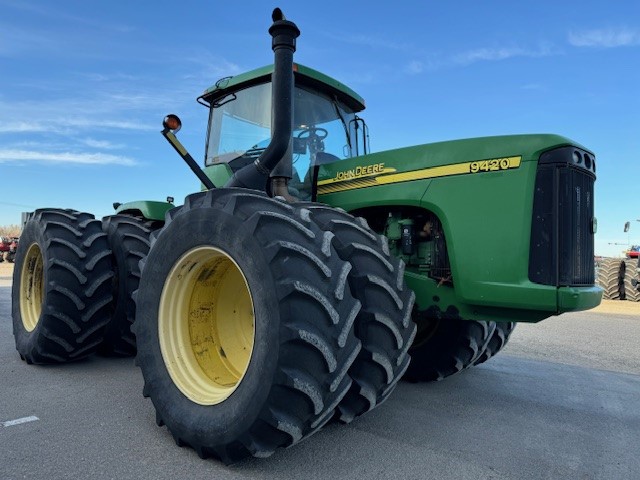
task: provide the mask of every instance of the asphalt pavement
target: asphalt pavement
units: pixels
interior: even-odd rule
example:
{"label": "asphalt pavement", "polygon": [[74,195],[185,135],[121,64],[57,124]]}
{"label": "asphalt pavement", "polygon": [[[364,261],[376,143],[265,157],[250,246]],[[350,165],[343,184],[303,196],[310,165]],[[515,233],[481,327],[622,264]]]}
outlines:
{"label": "asphalt pavement", "polygon": [[413,384],[402,382],[386,403],[348,425],[330,425],[294,447],[281,450],[268,459],[252,459],[227,467],[214,460],[201,460],[192,449],[177,447],[167,429],[156,427],[153,405],[142,397],[142,378],[132,359],[91,358],[77,363],[58,366],[30,366],[21,361],[14,347],[10,314],[10,286],[0,286],[0,480],[27,479],[216,479],[504,479],[640,479],[640,354],[637,347],[640,336],[640,317],[597,313],[575,313],[548,320],[538,325],[519,325],[505,351],[482,365],[437,383]]}

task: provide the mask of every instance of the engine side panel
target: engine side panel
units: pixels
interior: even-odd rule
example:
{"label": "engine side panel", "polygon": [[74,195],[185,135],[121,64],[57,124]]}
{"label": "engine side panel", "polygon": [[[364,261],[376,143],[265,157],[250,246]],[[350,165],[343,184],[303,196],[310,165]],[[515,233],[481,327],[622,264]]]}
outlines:
{"label": "engine side panel", "polygon": [[[380,230],[380,216],[399,216],[408,222],[414,214],[410,208],[419,208],[438,219],[446,241],[451,273],[451,282],[439,280],[431,272],[427,261],[406,256],[407,280],[416,287],[417,302],[421,309],[432,305],[435,298],[446,297],[465,318],[496,319],[502,315],[505,320],[537,321],[563,311],[591,308],[600,302],[600,291],[589,285],[579,288],[534,283],[529,278],[530,248],[535,185],[539,157],[545,151],[575,143],[556,135],[524,135],[463,140],[412,147],[369,155],[320,167],[318,179],[318,200],[365,217]],[[392,249],[400,239],[390,240]],[[416,225],[416,231],[423,229],[425,225]],[[419,250],[421,239],[416,237]]]}

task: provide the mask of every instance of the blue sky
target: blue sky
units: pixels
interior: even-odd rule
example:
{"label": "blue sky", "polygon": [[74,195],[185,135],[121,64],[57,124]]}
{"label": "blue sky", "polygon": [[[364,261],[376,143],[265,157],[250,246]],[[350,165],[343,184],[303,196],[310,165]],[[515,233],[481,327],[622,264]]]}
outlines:
{"label": "blue sky", "polygon": [[[178,2],[0,0],[0,225],[19,223],[21,211],[47,206],[77,208],[102,216],[111,213],[112,202],[173,197],[178,201],[199,187],[197,180],[158,133],[165,113],[179,113],[184,125],[179,137],[197,160],[203,157],[207,111],[194,99],[218,79],[271,63],[270,38],[267,33],[272,8],[278,6],[302,29],[295,60],[343,81],[367,99],[365,114],[374,151],[456,138],[519,133],[556,133],[573,138],[597,154],[596,213],[599,223],[595,253],[615,256],[629,243],[640,243],[640,135],[640,1],[435,2],[414,0],[393,2],[329,1],[318,2],[282,1],[272,4],[262,1],[212,2],[185,0]],[[630,234],[623,233],[623,223],[632,221]]]}

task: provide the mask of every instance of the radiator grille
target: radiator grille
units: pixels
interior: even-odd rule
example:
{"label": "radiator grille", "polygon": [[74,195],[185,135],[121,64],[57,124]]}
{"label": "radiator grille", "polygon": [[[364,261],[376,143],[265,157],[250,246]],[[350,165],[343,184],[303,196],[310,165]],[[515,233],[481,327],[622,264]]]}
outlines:
{"label": "radiator grille", "polygon": [[589,286],[594,284],[594,209],[593,196],[595,176],[595,161],[591,153],[572,147],[562,147],[545,153],[541,156],[538,167],[534,197],[529,268],[529,277],[531,281],[542,284],[560,286]]}

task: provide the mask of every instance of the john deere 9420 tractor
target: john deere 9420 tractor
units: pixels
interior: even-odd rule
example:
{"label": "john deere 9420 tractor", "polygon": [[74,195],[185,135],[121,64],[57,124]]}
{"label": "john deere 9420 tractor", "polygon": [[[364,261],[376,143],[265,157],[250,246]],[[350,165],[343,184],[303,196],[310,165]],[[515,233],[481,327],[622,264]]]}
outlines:
{"label": "john deere 9420 tractor", "polygon": [[439,380],[488,359],[503,347],[517,322],[536,322],[560,313],[592,308],[600,302],[601,290],[594,286],[594,201],[595,161],[593,153],[569,139],[554,135],[522,135],[458,140],[369,153],[367,125],[359,116],[365,101],[342,83],[292,61],[299,29],[276,8],[270,30],[275,64],[219,81],[197,99],[210,111],[204,167],[200,167],[175,137],[181,121],[173,114],[165,118],[163,134],[201,180],[201,191],[186,197],[183,205],[141,201],[115,205],[117,213],[100,221],[83,212],[47,208],[32,212],[23,229],[13,282],[13,320],[17,351],[27,363],[67,362],[100,351],[109,354],[134,354],[144,377],[144,395],[152,399],[159,425],[166,425],[178,444],[191,446],[203,457],[213,456],[229,463],[250,455],[266,457],[279,447],[293,445],[332,420],[347,422],[383,403],[402,377],[411,381]]}

